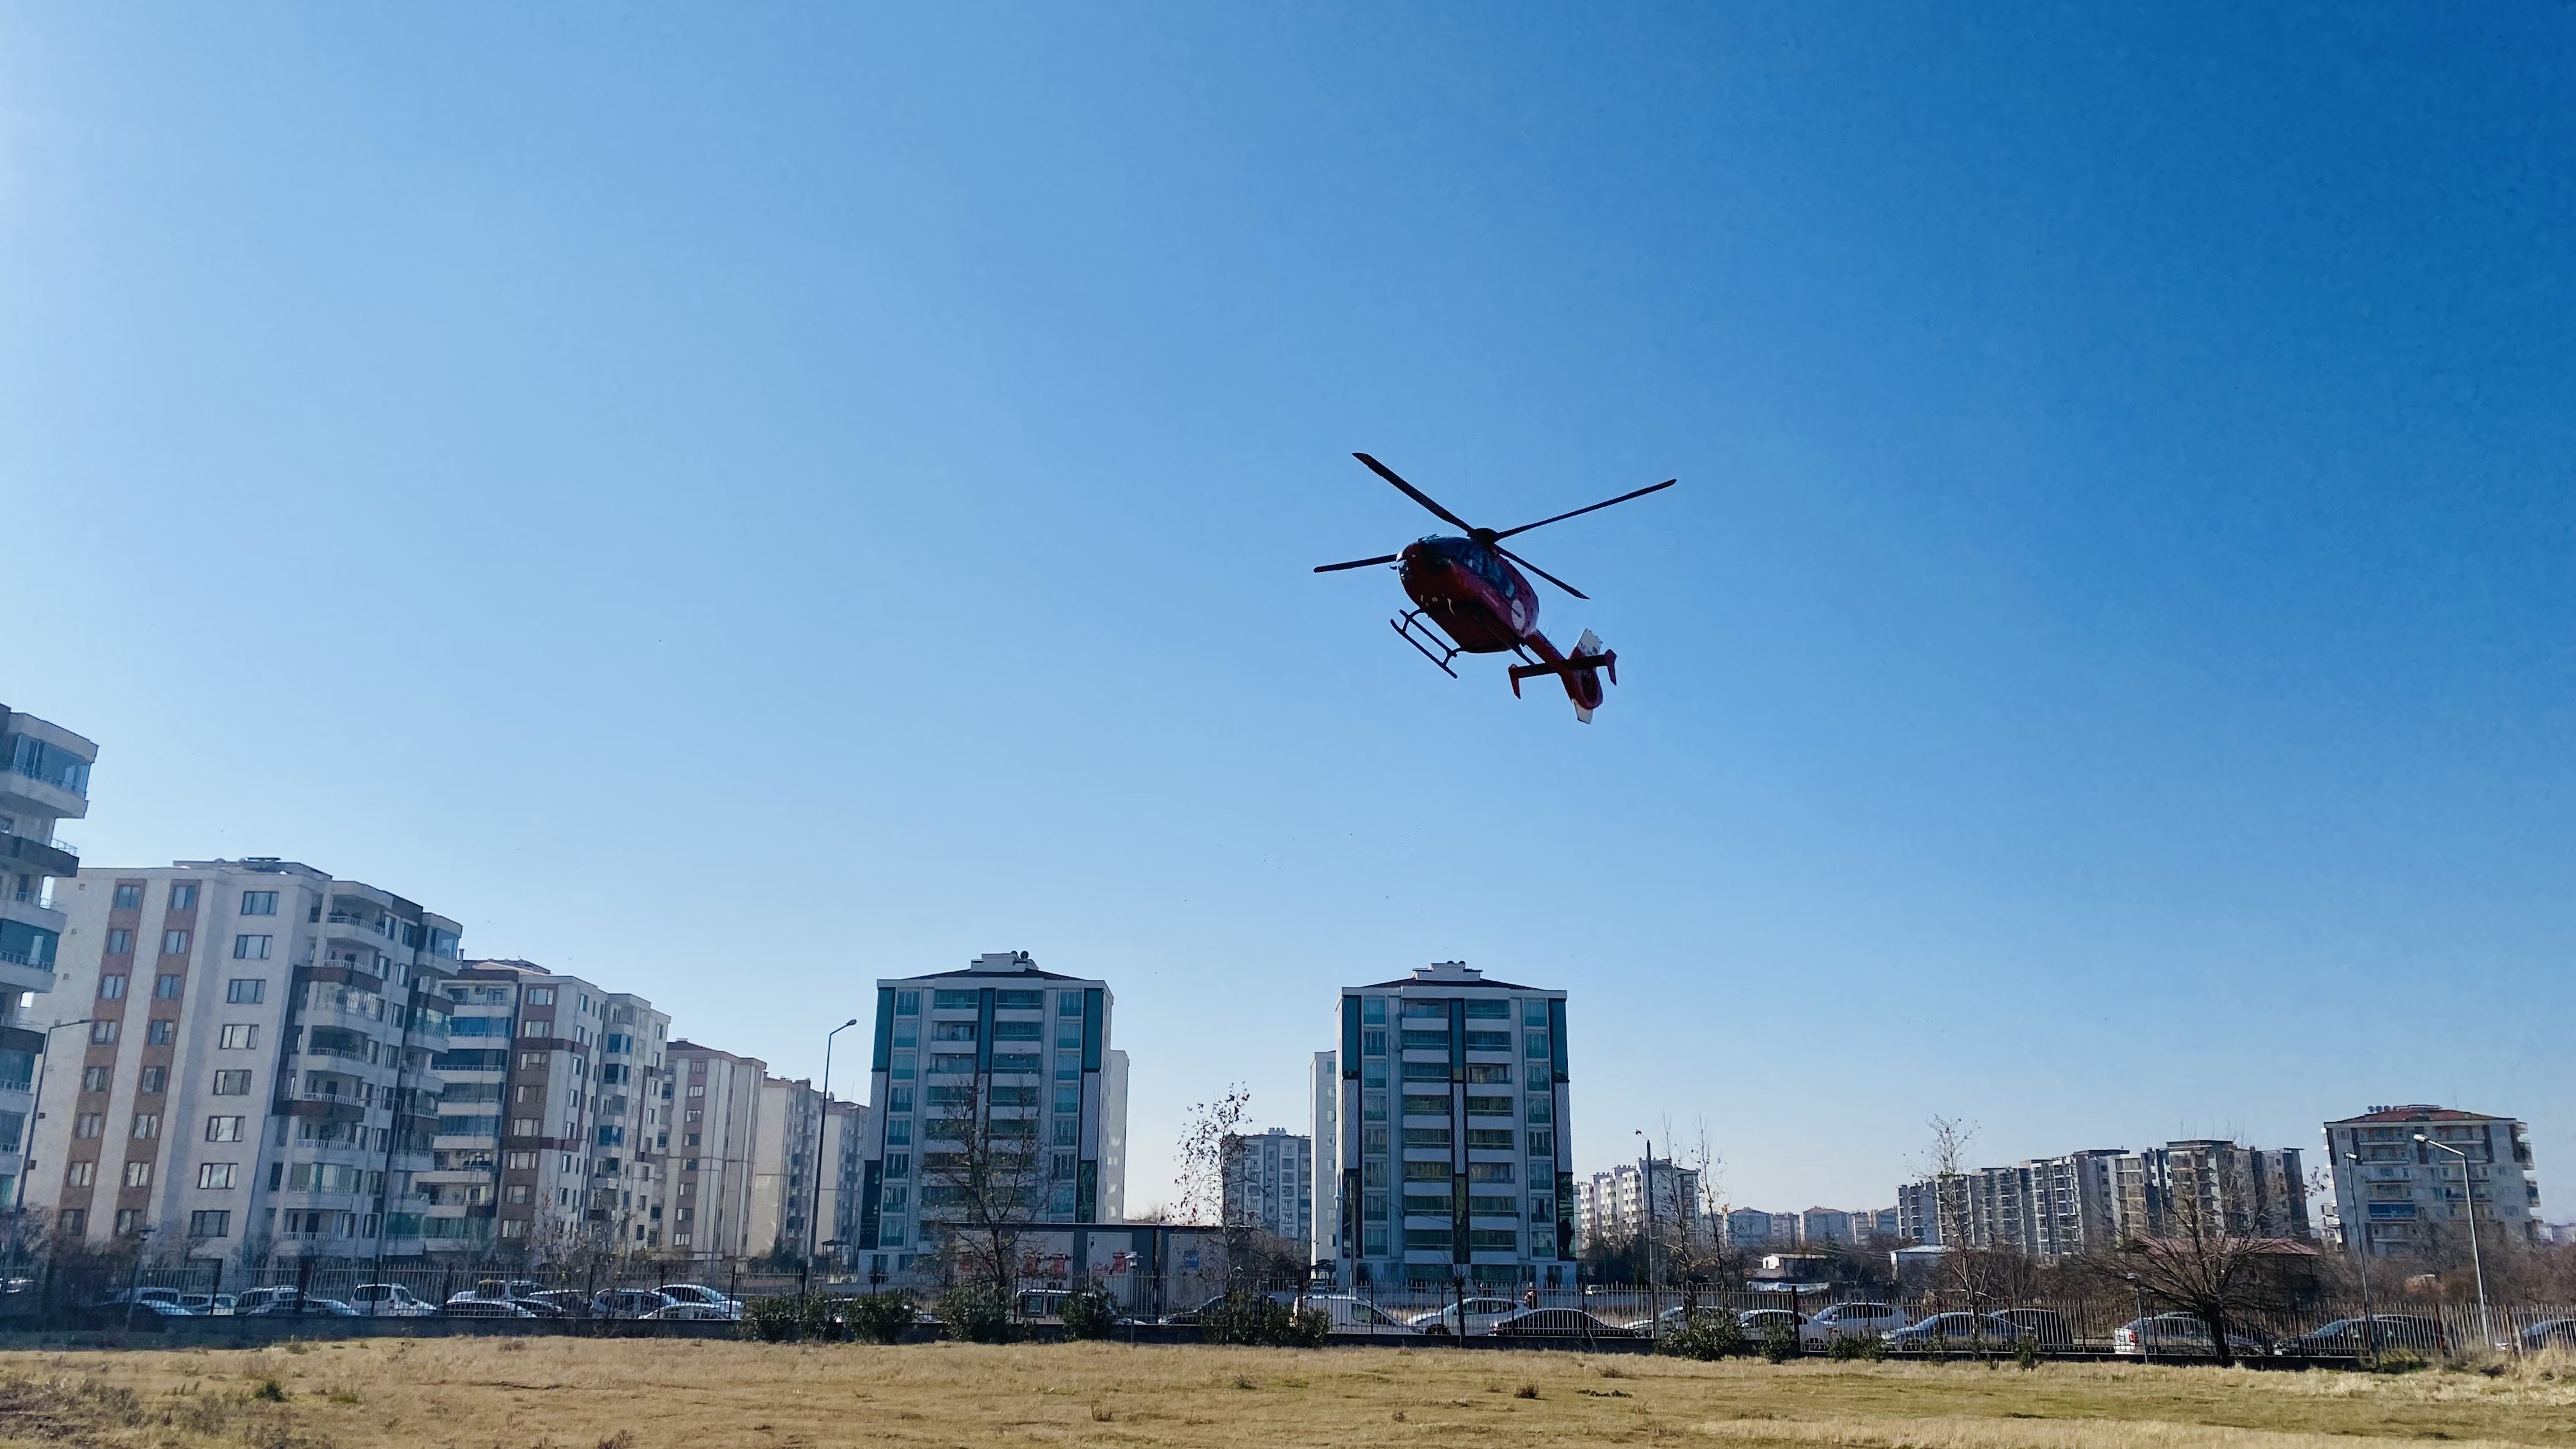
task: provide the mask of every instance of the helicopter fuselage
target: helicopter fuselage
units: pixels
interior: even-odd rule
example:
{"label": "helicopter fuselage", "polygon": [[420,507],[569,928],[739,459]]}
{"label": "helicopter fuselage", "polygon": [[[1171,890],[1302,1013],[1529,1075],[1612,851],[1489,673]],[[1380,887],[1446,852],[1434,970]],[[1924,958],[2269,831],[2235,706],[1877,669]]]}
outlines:
{"label": "helicopter fuselage", "polygon": [[1542,640],[1537,628],[1538,600],[1533,586],[1510,563],[1470,538],[1431,535],[1406,546],[1399,556],[1399,578],[1408,596],[1467,653],[1496,653],[1531,647]]}

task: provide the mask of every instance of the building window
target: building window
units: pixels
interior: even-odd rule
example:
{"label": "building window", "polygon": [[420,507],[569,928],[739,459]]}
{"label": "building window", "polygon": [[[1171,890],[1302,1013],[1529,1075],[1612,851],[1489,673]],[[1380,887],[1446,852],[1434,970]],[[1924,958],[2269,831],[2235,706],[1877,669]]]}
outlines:
{"label": "building window", "polygon": [[160,952],[165,956],[186,955],[190,944],[190,932],[183,929],[174,929],[165,931]]}
{"label": "building window", "polygon": [[270,959],[272,936],[264,934],[237,934],[233,946],[233,958],[237,960],[263,960]]}
{"label": "building window", "polygon": [[257,1023],[228,1023],[219,1027],[218,1044],[219,1049],[255,1049],[257,1045]]}
{"label": "building window", "polygon": [[78,1139],[95,1139],[101,1137],[103,1130],[103,1114],[95,1113],[83,1113],[76,1115],[73,1127],[73,1138]]}
{"label": "building window", "polygon": [[116,928],[107,932],[105,952],[110,955],[128,955],[132,952],[134,935],[132,929]]}
{"label": "building window", "polygon": [[104,974],[99,978],[97,994],[99,998],[107,1001],[125,998],[128,979],[124,974]]}
{"label": "building window", "polygon": [[213,1077],[212,1095],[250,1095],[251,1072],[247,1069],[216,1070]]}
{"label": "building window", "polygon": [[115,910],[139,910],[141,905],[143,887],[139,884],[118,884],[114,889],[112,905]]}
{"label": "building window", "polygon": [[230,1190],[236,1186],[236,1164],[229,1162],[209,1162],[200,1165],[196,1184],[198,1188],[209,1190]]}
{"label": "building window", "polygon": [[245,1118],[238,1115],[214,1115],[207,1118],[204,1140],[210,1143],[233,1143],[241,1141]]}
{"label": "building window", "polygon": [[1517,1177],[1515,1166],[1510,1163],[1469,1163],[1467,1176],[1470,1183],[1514,1183]]}
{"label": "building window", "polygon": [[230,1210],[196,1210],[191,1213],[189,1235],[193,1238],[221,1238],[229,1235]]}
{"label": "building window", "polygon": [[886,1128],[886,1144],[891,1145],[909,1145],[912,1141],[913,1123],[909,1119],[888,1121]]}
{"label": "building window", "polygon": [[130,1128],[131,1138],[146,1140],[157,1138],[159,1131],[159,1113],[137,1113],[132,1118]]}
{"label": "building window", "polygon": [[275,916],[277,904],[277,891],[246,891],[242,893],[239,914],[243,916]]}
{"label": "building window", "polygon": [[140,1069],[138,1077],[138,1093],[157,1094],[166,1090],[167,1068],[160,1066],[147,1066]]}
{"label": "building window", "polygon": [[128,1188],[148,1188],[152,1181],[154,1163],[147,1161],[127,1161],[124,1171],[124,1186]]}
{"label": "building window", "polygon": [[119,1023],[113,1020],[96,1020],[91,1025],[90,1040],[92,1044],[111,1045],[118,1041]]}
{"label": "building window", "polygon": [[87,1188],[94,1185],[96,1173],[96,1161],[75,1161],[67,1164],[66,1181],[67,1186]]}
{"label": "building window", "polygon": [[114,1232],[119,1236],[129,1236],[141,1233],[149,1222],[143,1209],[119,1209],[114,1220]]}
{"label": "building window", "polygon": [[1527,1100],[1526,1122],[1533,1124],[1548,1124],[1552,1122],[1552,1096],[1533,1094]]}
{"label": "building window", "polygon": [[104,1092],[110,1089],[113,1068],[105,1066],[92,1066],[84,1069],[81,1081],[81,1090],[85,1092]]}
{"label": "building window", "polygon": [[526,1004],[532,1006],[552,1006],[556,999],[555,988],[550,986],[534,986],[527,989]]}
{"label": "building window", "polygon": [[198,887],[193,883],[174,883],[170,888],[169,909],[173,911],[192,911],[196,907]]}
{"label": "building window", "polygon": [[155,986],[155,997],[164,1000],[177,1000],[182,996],[186,977],[179,974],[161,974],[156,977]]}
{"label": "building window", "polygon": [[265,981],[259,978],[235,978],[227,982],[227,1002],[231,1004],[259,1004],[263,1002]]}
{"label": "building window", "polygon": [[172,1045],[175,1040],[175,1020],[164,1018],[154,1018],[147,1023],[147,1045]]}
{"label": "building window", "polygon": [[1471,1064],[1467,1069],[1469,1083],[1488,1083],[1507,1084],[1513,1082],[1512,1067],[1507,1064]]}
{"label": "building window", "polygon": [[1363,1030],[1362,1037],[1362,1052],[1364,1056],[1381,1057],[1387,1055],[1387,1032],[1383,1029]]}
{"label": "building window", "polygon": [[1365,1025],[1382,1026],[1387,1022],[1386,999],[1382,997],[1368,997],[1363,999],[1362,1016]]}
{"label": "building window", "polygon": [[1544,1060],[1550,1056],[1550,1039],[1547,1033],[1540,1031],[1525,1032],[1525,1057],[1533,1061]]}

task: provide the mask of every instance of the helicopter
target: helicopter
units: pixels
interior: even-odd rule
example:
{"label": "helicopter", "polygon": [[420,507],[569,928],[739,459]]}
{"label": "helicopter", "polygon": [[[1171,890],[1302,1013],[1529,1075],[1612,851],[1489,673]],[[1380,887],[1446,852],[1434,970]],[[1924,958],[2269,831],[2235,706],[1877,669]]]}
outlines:
{"label": "helicopter", "polygon": [[1587,724],[1605,696],[1601,675],[1617,683],[1616,656],[1587,628],[1570,653],[1561,651],[1537,629],[1538,601],[1534,586],[1512,565],[1516,564],[1579,599],[1589,596],[1501,546],[1500,540],[1675,486],[1675,478],[1575,510],[1502,531],[1472,526],[1364,451],[1353,457],[1440,519],[1464,531],[1464,536],[1425,536],[1394,554],[1317,566],[1316,574],[1396,563],[1402,585],[1416,607],[1389,621],[1392,629],[1452,678],[1458,677],[1450,662],[1462,653],[1516,653],[1524,662],[1508,669],[1514,695],[1519,698],[1523,679],[1548,674],[1559,676],[1580,721]]}

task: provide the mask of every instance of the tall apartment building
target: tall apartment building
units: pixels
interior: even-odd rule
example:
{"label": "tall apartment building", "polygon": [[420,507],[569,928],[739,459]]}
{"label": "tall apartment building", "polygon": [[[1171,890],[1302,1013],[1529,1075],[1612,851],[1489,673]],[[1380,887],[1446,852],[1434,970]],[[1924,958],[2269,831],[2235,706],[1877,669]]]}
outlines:
{"label": "tall apartment building", "polygon": [[825,1124],[824,1099],[809,1080],[765,1076],[760,1083],[752,1155],[749,1234],[753,1252],[805,1253],[831,1234],[812,1231],[817,1189],[818,1156]]}
{"label": "tall apartment building", "polygon": [[1471,1281],[1488,1284],[1572,1282],[1576,1199],[1571,1159],[1565,992],[1488,980],[1461,962],[1417,968],[1409,977],[1343,989],[1339,1003],[1341,1096],[1330,1160],[1339,1176],[1339,1235],[1335,1257],[1344,1284]]}
{"label": "tall apartment building", "polygon": [[88,774],[97,752],[93,742],[43,720],[0,706],[0,1213],[16,1214],[26,1171],[37,1064],[58,1021],[77,1021],[79,1010],[39,1011],[33,997],[52,992],[65,917],[55,906],[52,882],[78,873],[76,852],[52,834],[60,819],[85,817]]}
{"label": "tall apartment building", "polygon": [[1918,1243],[2010,1250],[2048,1261],[2106,1249],[2122,1242],[2169,1236],[2187,1222],[2226,1223],[2231,1233],[2302,1240],[2311,1238],[2297,1149],[2256,1150],[2221,1140],[2194,1139],[2145,1150],[2091,1149],[1900,1186],[1896,1235]]}
{"label": "tall apartment building", "polygon": [[[1339,1071],[1337,1051],[1314,1052],[1310,1066],[1310,1144],[1329,1154],[1338,1139]],[[1309,1264],[1330,1263],[1335,1259],[1340,1230],[1338,1218],[1338,1176],[1319,1160],[1310,1170],[1310,1228]]]}
{"label": "tall apartment building", "polygon": [[451,1011],[449,1046],[432,1061],[445,1086],[430,1170],[415,1180],[424,1205],[424,1240],[432,1253],[524,1252],[540,1261],[584,1249],[633,1253],[663,1246],[662,1199],[671,1104],[665,1059],[670,1018],[646,1000],[519,960],[482,960],[463,964],[445,988]]}
{"label": "tall apartment building", "polygon": [[[2466,1228],[2471,1213],[2484,1222],[2479,1231],[2517,1242],[2543,1242],[2540,1204],[2526,1124],[2517,1120],[2423,1104],[2372,1107],[2366,1114],[2322,1124],[2334,1186],[2334,1211],[2346,1246],[2376,1256],[2406,1256],[2423,1249],[2437,1234]],[[2457,1150],[2463,1157],[2414,1140],[2417,1133]]]}
{"label": "tall apartment building", "polygon": [[1679,1167],[1669,1159],[1654,1159],[1650,1175],[1644,1162],[1622,1163],[1607,1172],[1594,1173],[1576,1184],[1576,1221],[1575,1244],[1578,1251],[1598,1242],[1616,1243],[1644,1231],[1648,1223],[1647,1186],[1651,1176],[1653,1203],[1652,1218],[1658,1233],[1697,1230],[1700,1218],[1700,1176],[1696,1170]]}
{"label": "tall apartment building", "polygon": [[1738,1251],[1757,1252],[1796,1246],[1799,1218],[1795,1213],[1775,1213],[1749,1208],[1735,1208],[1726,1213],[1724,1230],[1728,1246]]}
{"label": "tall apartment building", "polygon": [[866,1128],[871,1109],[866,1105],[833,1098],[825,1103],[824,1175],[819,1218],[827,1253],[846,1262],[856,1238],[859,1194],[866,1144]]}
{"label": "tall apartment building", "polygon": [[764,1062],[684,1040],[673,1040],[668,1053],[677,1114],[665,1187],[665,1222],[671,1249],[685,1256],[704,1259],[747,1257],[771,1245],[751,1241],[758,1111],[767,1074]]}
{"label": "tall apartment building", "polygon": [[66,922],[58,993],[91,1018],[79,1060],[54,1063],[66,1090],[48,1099],[30,1201],[52,1209],[58,1233],[95,1242],[149,1232],[190,1254],[398,1256],[423,1252],[424,1215],[415,1180],[431,1170],[443,1081],[431,1062],[449,1047],[447,982],[457,967],[458,924],[388,891],[276,858],[179,862],[165,869],[85,868],[55,892]]}
{"label": "tall apartment building", "polygon": [[1221,1182],[1224,1222],[1232,1226],[1252,1226],[1269,1235],[1305,1244],[1311,1240],[1313,1166],[1312,1139],[1275,1127],[1258,1134],[1245,1134],[1230,1138],[1222,1155]]}
{"label": "tall apartment building", "polygon": [[959,1125],[960,1108],[980,1109],[992,1138],[1035,1136],[1043,1177],[1036,1223],[1102,1223],[1123,1221],[1127,1061],[1110,1043],[1114,998],[1106,982],[1041,971],[1026,952],[986,953],[960,970],[878,981],[870,1098],[878,1106],[862,1171],[857,1247],[877,1270],[900,1271],[941,1246],[956,1188],[939,1182],[937,1164],[946,1154],[935,1133]]}
{"label": "tall apartment building", "polygon": [[1895,1238],[1898,1212],[1894,1208],[1875,1210],[1843,1210],[1817,1206],[1795,1215],[1799,1243],[1810,1248],[1829,1245],[1860,1246],[1880,1237]]}

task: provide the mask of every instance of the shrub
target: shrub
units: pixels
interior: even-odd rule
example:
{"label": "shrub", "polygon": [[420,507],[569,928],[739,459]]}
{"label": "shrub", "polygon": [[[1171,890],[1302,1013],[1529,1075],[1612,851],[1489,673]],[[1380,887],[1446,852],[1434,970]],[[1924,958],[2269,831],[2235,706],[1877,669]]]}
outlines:
{"label": "shrub", "polygon": [[880,1344],[898,1344],[915,1323],[916,1308],[910,1296],[900,1290],[858,1296],[844,1302],[843,1310],[847,1325],[855,1337]]}
{"label": "shrub", "polygon": [[[1676,1329],[1659,1337],[1656,1348],[1659,1353],[1703,1360],[1715,1360],[1743,1351],[1745,1339],[1740,1325],[1732,1314],[1720,1311],[1693,1315]],[[1605,1368],[1603,1376],[1614,1376]]]}
{"label": "shrub", "polygon": [[2036,1370],[2041,1358],[2037,1336],[2025,1332],[2016,1339],[2013,1356],[2019,1367],[2026,1371]]}
{"label": "shrub", "polygon": [[948,1288],[940,1297],[938,1311],[950,1337],[978,1343],[998,1343],[1010,1341],[1014,1330],[1011,1295],[990,1284],[961,1282]]}
{"label": "shrub", "polygon": [[1071,1290],[1061,1304],[1060,1315],[1068,1337],[1074,1339],[1106,1339],[1117,1326],[1119,1316],[1114,1301],[1106,1290],[1097,1286],[1087,1286]]}
{"label": "shrub", "polygon": [[1761,1352],[1766,1361],[1776,1364],[1783,1362],[1796,1355],[1799,1349],[1797,1329],[1786,1320],[1774,1320],[1765,1330],[1761,1345]]}
{"label": "shrub", "polygon": [[1883,1340],[1875,1335],[1838,1334],[1831,1335],[1828,1350],[1829,1358],[1842,1361],[1878,1361],[1884,1359],[1885,1349]]}
{"label": "shrub", "polygon": [[812,1295],[781,1295],[773,1297],[755,1298],[746,1303],[736,1330],[738,1337],[766,1342],[787,1342],[836,1339],[843,1336],[842,1325],[834,1315],[831,1301]]}
{"label": "shrub", "polygon": [[1306,1347],[1322,1347],[1330,1340],[1334,1318],[1329,1310],[1318,1308],[1299,1308],[1290,1314],[1286,1334],[1283,1341],[1287,1346]]}
{"label": "shrub", "polygon": [[1201,1316],[1202,1337],[1206,1343],[1256,1345],[1281,1343],[1289,1330],[1290,1309],[1259,1293],[1236,1291],[1205,1310]]}

